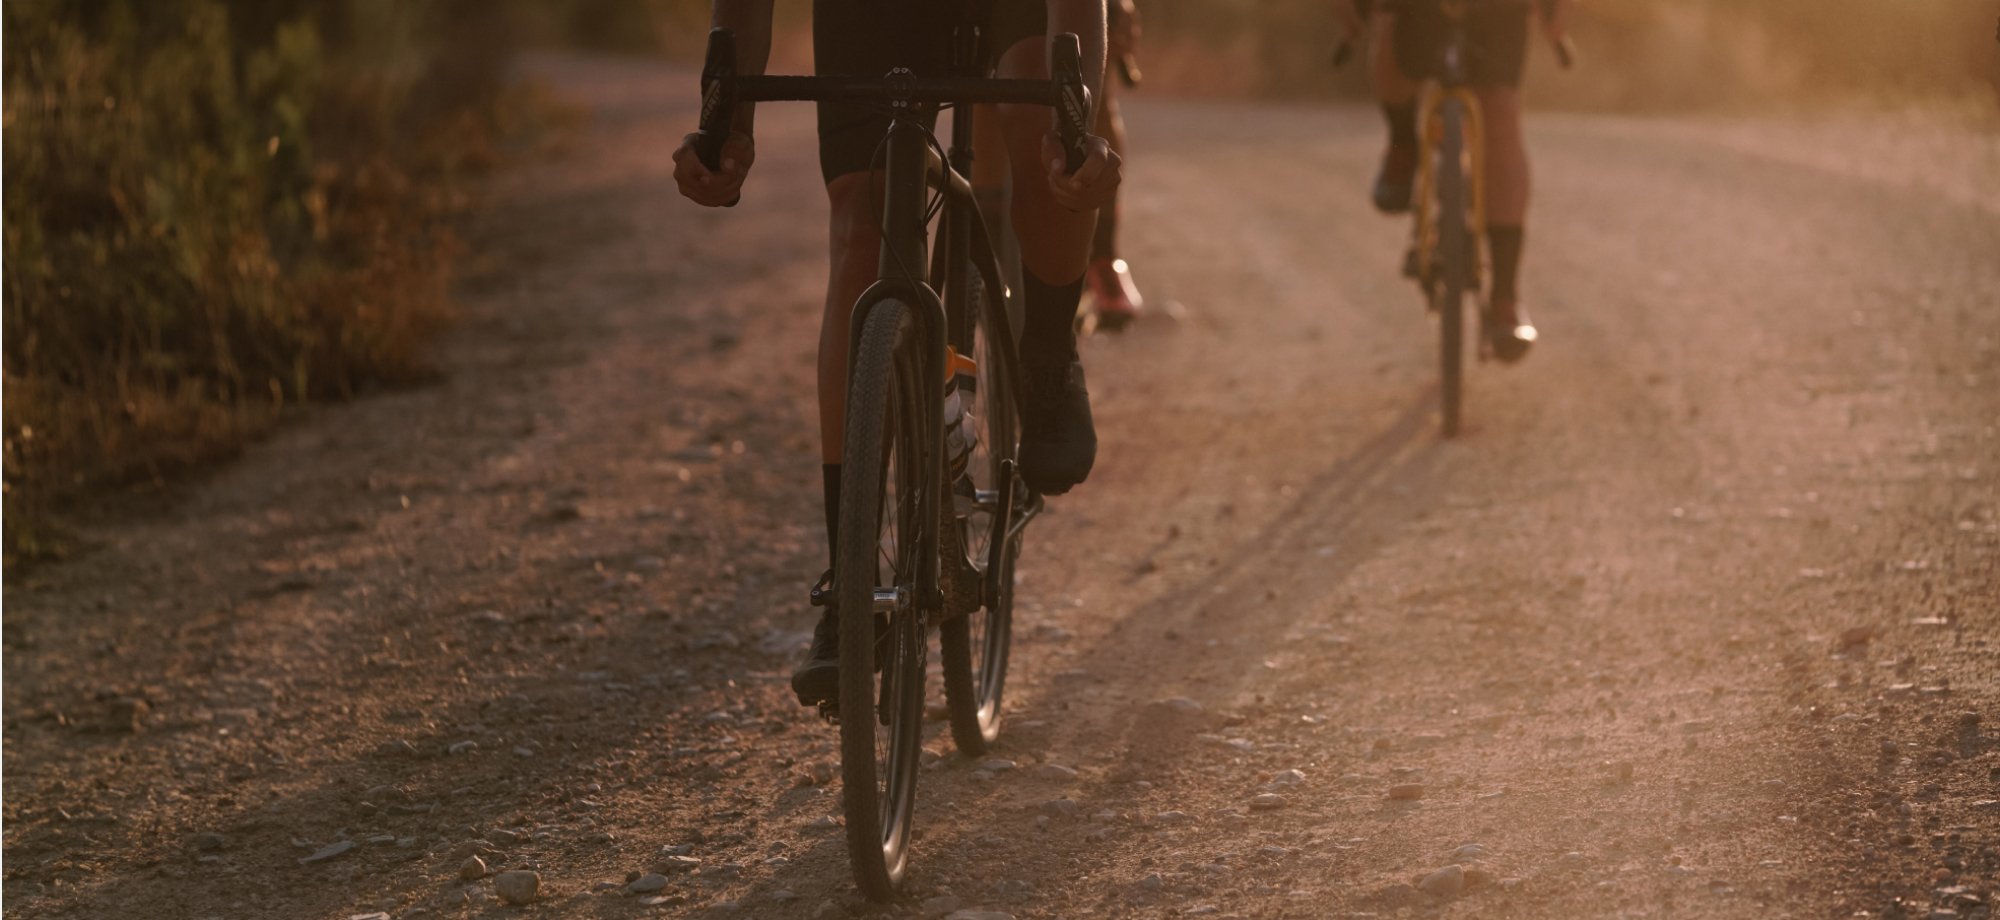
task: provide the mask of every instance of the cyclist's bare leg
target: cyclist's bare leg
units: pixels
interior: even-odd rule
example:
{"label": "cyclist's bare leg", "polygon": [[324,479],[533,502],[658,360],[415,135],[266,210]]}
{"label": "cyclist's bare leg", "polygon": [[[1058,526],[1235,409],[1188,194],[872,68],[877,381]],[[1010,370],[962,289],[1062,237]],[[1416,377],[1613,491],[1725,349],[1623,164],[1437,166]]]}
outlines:
{"label": "cyclist's bare leg", "polygon": [[[1118,254],[1118,231],[1120,222],[1121,196],[1099,210],[1097,224],[1092,241],[1088,283],[1100,328],[1117,329],[1137,318],[1143,309],[1144,302],[1133,281],[1128,265]],[[1126,148],[1124,124],[1118,102],[1119,92],[1114,79],[1105,79],[1105,96],[1099,107],[1094,132],[1104,138],[1122,160]]]}
{"label": "cyclist's bare leg", "polygon": [[[1011,172],[1011,211],[1023,268],[1023,317],[1020,350],[1027,401],[1021,452],[1022,474],[1031,487],[1046,494],[1061,494],[1085,478],[1094,462],[1096,441],[1075,340],[1074,324],[1099,209],[1073,210],[1059,202],[1050,186],[1050,164],[1043,144],[1052,127],[1049,109],[1037,106],[1000,106],[1000,116]],[[1047,78],[1046,40],[1021,40],[1002,54],[997,71],[1002,78]],[[1101,36],[1093,49],[1088,41],[1084,47],[1086,73],[1101,74],[1104,49]],[[1084,31],[1057,21],[1051,31]]]}
{"label": "cyclist's bare leg", "polygon": [[[1123,158],[1126,152],[1126,141],[1124,123],[1119,109],[1115,81],[1107,79],[1105,83],[1105,93],[1099,105],[1094,131],[1108,142],[1112,149]],[[1117,258],[1117,229],[1119,221],[1119,200],[1114,198],[1113,203],[1101,209],[1092,243],[1091,258],[1093,262]]]}
{"label": "cyclist's bare leg", "polygon": [[1370,54],[1372,86],[1388,126],[1388,142],[1372,193],[1375,206],[1384,213],[1401,213],[1409,210],[1413,179],[1417,164],[1416,104],[1420,85],[1401,70],[1395,49],[1396,18],[1392,13],[1379,11],[1374,13]]}
{"label": "cyclist's bare leg", "polygon": [[1393,13],[1377,11],[1372,16],[1371,40],[1370,44],[1371,84],[1378,102],[1386,106],[1413,104],[1418,94],[1420,84],[1402,72],[1395,54],[1395,18]]}
{"label": "cyclist's bare leg", "polygon": [[[1530,194],[1530,171],[1522,128],[1520,91],[1517,87],[1494,86],[1477,89],[1483,117],[1488,246],[1492,257],[1492,290],[1490,300],[1495,328],[1532,327],[1520,307],[1517,282],[1524,239],[1524,225]],[[1526,331],[1518,333],[1531,341],[1535,333]]]}
{"label": "cyclist's bare leg", "polygon": [[880,234],[871,197],[882,181],[880,173],[853,173],[835,178],[827,187],[830,204],[829,250],[830,268],[827,295],[824,305],[818,359],[818,394],[823,463],[838,464],[842,458],[850,341],[849,322],[854,304],[879,275]]}

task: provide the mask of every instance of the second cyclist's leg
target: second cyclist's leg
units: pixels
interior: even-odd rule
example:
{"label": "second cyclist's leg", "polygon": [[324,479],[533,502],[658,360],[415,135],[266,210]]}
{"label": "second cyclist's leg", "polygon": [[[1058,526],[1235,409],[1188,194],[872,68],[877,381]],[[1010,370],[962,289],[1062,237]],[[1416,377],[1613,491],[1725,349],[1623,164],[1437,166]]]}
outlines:
{"label": "second cyclist's leg", "polygon": [[1418,164],[1419,148],[1416,123],[1419,86],[1404,65],[1403,58],[1408,57],[1423,23],[1402,24],[1405,34],[1400,35],[1397,14],[1379,10],[1373,17],[1371,60],[1371,83],[1387,124],[1388,141],[1372,190],[1372,199],[1379,211],[1391,214],[1406,213],[1411,207],[1412,186]]}
{"label": "second cyclist's leg", "polygon": [[[1121,196],[1099,210],[1096,228],[1092,240],[1088,282],[1100,323],[1113,329],[1136,319],[1144,308],[1144,300],[1137,290],[1128,265],[1118,252],[1118,233],[1121,221]],[[1125,130],[1114,80],[1106,79],[1105,94],[1099,107],[1095,130],[1122,159],[1126,151]]]}

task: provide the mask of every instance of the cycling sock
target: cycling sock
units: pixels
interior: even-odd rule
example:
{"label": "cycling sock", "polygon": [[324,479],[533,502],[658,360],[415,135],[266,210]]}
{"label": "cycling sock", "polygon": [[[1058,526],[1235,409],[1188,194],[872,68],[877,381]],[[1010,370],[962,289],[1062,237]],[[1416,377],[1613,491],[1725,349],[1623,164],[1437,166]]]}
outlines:
{"label": "cycling sock", "polygon": [[825,526],[828,544],[829,568],[835,564],[834,554],[839,513],[839,496],[841,484],[841,464],[823,464],[823,497],[825,513]]}
{"label": "cycling sock", "polygon": [[1415,150],[1418,145],[1415,123],[1416,119],[1416,105],[1414,101],[1397,104],[1383,103],[1382,109],[1389,128],[1389,138],[1391,147],[1397,149]]}
{"label": "cycling sock", "polygon": [[1493,264],[1493,280],[1491,298],[1495,301],[1514,302],[1518,300],[1517,287],[1518,268],[1523,248],[1524,228],[1520,225],[1506,225],[1494,224],[1487,227],[1488,243]]}
{"label": "cycling sock", "polygon": [[1075,318],[1083,286],[1082,275],[1067,284],[1051,285],[1040,280],[1030,271],[1023,271],[1023,280],[1025,313],[1020,348],[1023,360],[1038,363],[1060,361],[1065,363],[1076,359]]}

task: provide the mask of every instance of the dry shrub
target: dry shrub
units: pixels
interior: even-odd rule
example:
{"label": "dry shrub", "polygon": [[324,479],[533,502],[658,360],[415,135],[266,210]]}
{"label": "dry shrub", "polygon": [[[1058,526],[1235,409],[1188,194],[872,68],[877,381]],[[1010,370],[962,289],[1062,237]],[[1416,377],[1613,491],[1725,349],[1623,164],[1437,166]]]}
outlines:
{"label": "dry shrub", "polygon": [[394,0],[79,0],[5,5],[5,480],[9,555],[50,551],[46,512],[88,488],[163,474],[234,450],[292,406],[424,377],[427,348],[448,316],[447,280],[454,245],[443,219],[462,193],[455,179],[490,159],[486,109],[499,82],[499,42],[447,42],[483,5],[470,2],[401,3]]}

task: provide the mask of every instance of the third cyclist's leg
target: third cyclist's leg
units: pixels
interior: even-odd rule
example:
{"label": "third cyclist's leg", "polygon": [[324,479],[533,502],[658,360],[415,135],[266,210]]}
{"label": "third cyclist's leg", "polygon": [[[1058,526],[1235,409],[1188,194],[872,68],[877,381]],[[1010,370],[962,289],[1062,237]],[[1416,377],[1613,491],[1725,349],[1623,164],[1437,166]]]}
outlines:
{"label": "third cyclist's leg", "polygon": [[1421,32],[1424,23],[1400,24],[1397,13],[1378,9],[1374,14],[1370,55],[1371,83],[1388,127],[1388,140],[1372,191],[1373,204],[1385,214],[1405,214],[1411,207],[1412,186],[1418,164],[1419,146],[1416,121],[1419,84],[1404,63],[1416,49],[1416,43],[1429,36]]}
{"label": "third cyclist's leg", "polygon": [[1491,287],[1489,295],[1488,333],[1497,356],[1506,361],[1519,360],[1539,335],[1521,302],[1518,290],[1518,275],[1524,247],[1524,229],[1530,189],[1530,169],[1522,132],[1519,88],[1498,86],[1478,90],[1484,116],[1487,219],[1486,233],[1492,266]]}
{"label": "third cyclist's leg", "polygon": [[1486,233],[1492,268],[1485,328],[1494,356],[1508,363],[1522,358],[1539,336],[1518,295],[1518,275],[1523,251],[1525,219],[1529,201],[1530,173],[1522,126],[1521,82],[1529,36],[1529,12],[1521,8],[1495,9],[1475,18],[1474,41],[1480,45],[1473,57],[1473,78],[1483,114],[1483,155],[1486,187]]}

